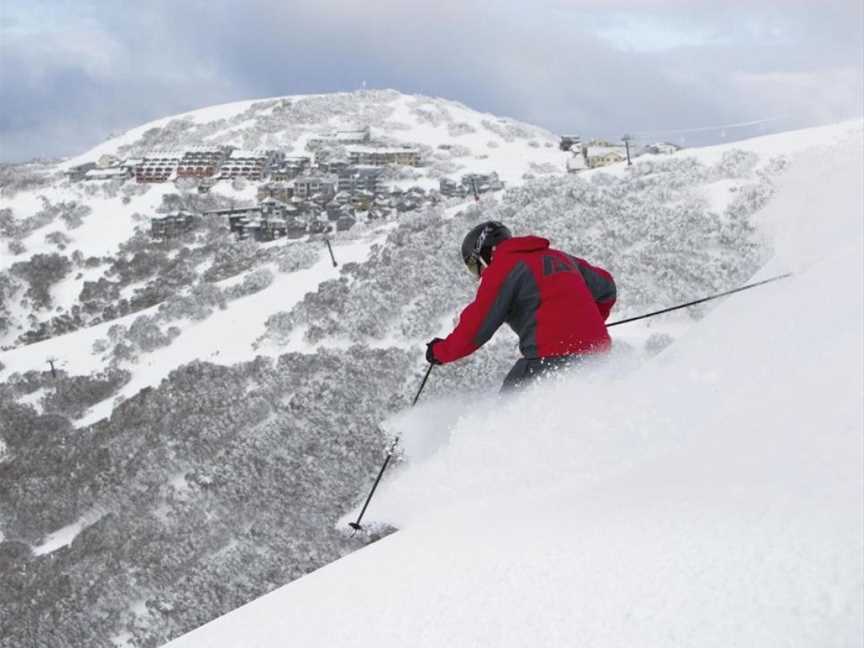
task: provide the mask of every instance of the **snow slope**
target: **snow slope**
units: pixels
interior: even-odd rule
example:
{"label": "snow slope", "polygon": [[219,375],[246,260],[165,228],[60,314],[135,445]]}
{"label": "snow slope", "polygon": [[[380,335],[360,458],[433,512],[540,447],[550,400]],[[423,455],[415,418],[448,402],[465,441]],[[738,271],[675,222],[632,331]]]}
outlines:
{"label": "snow slope", "polygon": [[[117,398],[128,398],[146,387],[156,385],[173,370],[195,360],[207,360],[220,364],[230,364],[248,361],[258,354],[275,356],[284,350],[270,348],[258,351],[254,344],[264,331],[264,323],[272,313],[289,308],[320,282],[340,276],[337,268],[333,267],[326,249],[322,245],[318,262],[308,269],[289,273],[275,273],[276,278],[271,285],[255,294],[237,299],[201,322],[185,322],[176,344],[149,352],[145,361],[134,367],[133,379],[113,397],[102,402],[76,423],[80,428],[110,416]],[[159,306],[37,343],[8,351],[2,354],[6,372],[41,369],[49,357],[57,359],[58,366],[84,374],[96,373],[104,369],[106,363],[99,354],[92,351],[95,342],[106,337],[108,329],[118,324],[127,326],[143,314],[154,314]],[[372,235],[365,239],[334,244],[334,251],[342,263],[362,261],[376,236]]]}
{"label": "snow slope", "polygon": [[[194,192],[194,188],[178,188],[173,182],[141,186],[130,180],[118,188],[111,182],[71,182],[61,174],[79,164],[97,162],[102,156],[139,157],[157,150],[205,145],[229,145],[246,149],[275,149],[291,155],[312,155],[304,147],[310,138],[342,129],[370,126],[373,142],[421,147],[424,167],[400,170],[388,183],[406,189],[414,185],[436,190],[441,176],[459,180],[463,174],[496,172],[510,186],[521,183],[525,174],[563,174],[568,153],[559,150],[557,138],[545,129],[473,110],[458,102],[384,90],[316,95],[297,95],[214,106],[153,121],[113,138],[72,159],[43,168],[41,173],[51,179],[48,185],[24,190],[4,191],[0,198],[0,210],[10,209],[11,218],[21,224],[45,211],[45,201],[51,204],[74,203],[90,209],[80,225],[73,225],[56,218],[42,222],[15,243],[19,250],[8,246],[13,242],[0,233],[0,273],[36,254],[57,253],[58,246],[45,237],[50,234],[66,237],[69,243],[58,249],[68,255],[76,251],[87,257],[117,257],[119,246],[132,237],[137,227],[146,226],[167,195]],[[0,333],[0,346],[11,346],[32,325],[29,316],[45,319],[72,310],[85,282],[98,279],[99,269],[83,272],[79,268],[51,292],[54,300],[50,311],[32,312],[20,289],[8,299],[10,327]],[[254,204],[258,184],[249,182],[244,190],[222,181],[210,192],[212,197],[238,204]]]}
{"label": "snow slope", "polygon": [[401,531],[169,643],[170,648],[260,648],[285,645],[324,646],[838,646],[860,645],[864,631],[864,510],[862,385],[862,266],[862,140],[859,128],[841,142],[797,156],[762,218],[762,227],[775,238],[777,254],[762,275],[793,269],[795,277],[726,299],[666,352],[640,367],[623,357],[584,370],[507,402],[473,403],[455,416],[455,404],[429,403],[389,425],[406,435],[409,452],[423,445],[417,436],[441,420],[443,447],[430,455],[428,447],[391,474],[369,511],[369,517],[397,525]]}
{"label": "snow slope", "polygon": [[[301,154],[308,139],[332,129],[348,129],[371,125],[373,140],[384,136],[400,143],[436,147],[447,142],[469,148],[464,161],[470,168],[462,172],[498,172],[504,180],[517,183],[532,164],[550,163],[562,172],[569,154],[559,150],[557,137],[545,129],[488,113],[480,113],[459,102],[416,95],[406,95],[393,90],[373,90],[321,95],[297,95],[223,104],[163,118],[143,125],[101,144],[82,155],[64,162],[63,169],[94,160],[104,155],[122,155],[126,147],[148,148],[139,146],[147,132],[185,122],[202,134],[199,144],[233,144],[245,148],[293,146],[294,154]],[[260,126],[269,137],[250,145],[243,139]],[[293,111],[280,123],[280,104],[293,105]]]}

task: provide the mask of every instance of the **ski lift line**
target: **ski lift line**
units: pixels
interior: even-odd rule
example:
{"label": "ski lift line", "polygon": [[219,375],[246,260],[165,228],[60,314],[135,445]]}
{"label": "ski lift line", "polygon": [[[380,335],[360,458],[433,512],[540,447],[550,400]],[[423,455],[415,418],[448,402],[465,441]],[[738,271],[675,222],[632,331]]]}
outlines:
{"label": "ski lift line", "polygon": [[768,279],[746,285],[727,291],[682,304],[664,309],[607,324],[607,328],[643,319],[685,308],[703,303],[736,293],[740,292],[792,276],[792,273],[786,273]]}
{"label": "ski lift line", "polygon": [[763,119],[721,125],[700,127],[687,129],[679,129],[659,131],[644,131],[632,133],[631,136],[640,138],[645,137],[663,135],[672,135],[716,131],[720,131],[728,129],[743,128],[750,126],[758,125],[780,120],[787,118],[787,114]]}

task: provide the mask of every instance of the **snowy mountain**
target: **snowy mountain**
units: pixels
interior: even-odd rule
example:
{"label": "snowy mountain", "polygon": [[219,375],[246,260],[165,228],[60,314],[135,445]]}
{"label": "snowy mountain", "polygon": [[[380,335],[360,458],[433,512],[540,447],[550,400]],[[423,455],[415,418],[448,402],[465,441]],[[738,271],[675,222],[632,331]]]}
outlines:
{"label": "snowy mountain", "polygon": [[169,648],[263,648],[291,643],[307,646],[611,646],[850,646],[860,643],[864,629],[864,492],[862,440],[862,212],[862,140],[859,128],[843,142],[796,156],[770,204],[757,216],[759,227],[774,240],[775,253],[756,278],[793,270],[793,278],[728,298],[660,355],[647,362],[624,356],[580,371],[508,401],[463,401],[456,416],[447,399],[430,402],[389,422],[406,440],[406,462],[391,474],[370,515],[401,528],[398,533],[280,589],[169,644]]}
{"label": "snowy mountain", "polygon": [[[519,233],[535,232],[614,271],[621,295],[614,316],[623,317],[733,287],[770,267],[798,269],[803,260],[784,257],[781,208],[795,217],[793,232],[807,231],[806,258],[817,260],[816,243],[828,221],[810,220],[803,188],[819,185],[860,201],[860,190],[835,183],[833,162],[849,146],[861,148],[860,122],[666,155],[569,176],[564,173],[567,156],[545,130],[475,112],[455,102],[379,91],[243,102],[146,124],[71,161],[3,169],[0,218],[0,371],[0,572],[8,586],[0,594],[0,623],[12,645],[156,646],[360,548],[397,527],[403,531],[321,573],[333,573],[414,536],[414,515],[436,519],[439,499],[495,509],[496,499],[475,499],[458,481],[507,493],[520,473],[528,485],[544,485],[535,462],[509,466],[509,455],[530,456],[513,432],[521,414],[473,405],[466,409],[491,422],[454,421],[453,393],[490,394],[515,356],[514,339],[504,332],[471,359],[436,372],[424,395],[429,431],[422,435],[415,416],[407,417],[408,449],[427,454],[429,441],[450,435],[470,444],[464,455],[455,442],[428,464],[407,470],[376,502],[373,517],[385,523],[371,536],[348,537],[338,522],[360,499],[398,422],[381,423],[407,407],[424,368],[423,342],[445,332],[474,289],[455,252],[466,230],[481,220],[499,217]],[[320,235],[262,243],[235,240],[223,215],[205,216],[197,229],[172,239],[150,239],[148,218],[181,209],[199,212],[255,203],[258,182],[219,182],[203,194],[191,183],[75,182],[62,174],[86,162],[145,155],[155,149],[228,145],[303,154],[310,139],[364,126],[383,147],[415,146],[423,155],[422,166],[389,170],[395,185],[436,187],[440,178],[496,172],[507,189],[444,201],[330,234],[336,267]],[[705,308],[616,329],[616,368],[589,380],[594,403],[610,403],[612,382],[651,396],[655,367],[713,329],[714,312]],[[663,437],[649,407],[641,417],[659,438],[656,446],[636,434],[618,445],[621,463],[609,468],[624,473],[647,457],[680,450],[679,436]],[[544,441],[532,434],[521,440],[566,448],[593,464],[580,436],[568,441],[555,432]],[[589,410],[594,444],[613,427],[598,411]],[[539,400],[523,410],[539,422],[555,408]],[[452,492],[439,490],[450,468],[459,471]],[[700,358],[694,374],[711,375],[709,358]],[[26,328],[40,333],[29,346],[18,342]],[[558,483],[565,496],[588,485]],[[490,435],[500,430],[506,443],[492,448]],[[856,241],[853,230],[840,225],[842,239]],[[698,356],[685,355],[670,375]],[[444,469],[437,488],[426,479]],[[548,420],[553,431],[567,419]]]}

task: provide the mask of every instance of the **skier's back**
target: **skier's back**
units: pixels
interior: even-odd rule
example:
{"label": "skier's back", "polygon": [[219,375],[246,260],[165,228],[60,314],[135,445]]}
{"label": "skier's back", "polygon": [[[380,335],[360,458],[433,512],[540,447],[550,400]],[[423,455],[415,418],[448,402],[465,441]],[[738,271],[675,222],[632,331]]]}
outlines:
{"label": "skier's back", "polygon": [[608,351],[611,345],[605,324],[616,297],[615,282],[608,272],[581,259],[551,248],[548,240],[536,236],[512,237],[509,230],[501,223],[490,221],[479,225],[469,232],[462,245],[462,255],[467,267],[480,281],[476,299],[462,311],[458,325],[446,339],[434,339],[427,346],[427,360],[436,364],[451,362],[471,354],[488,340],[505,321],[519,337],[520,350],[523,356],[505,377],[503,389],[509,389],[532,379],[548,370],[563,366],[588,355]]}

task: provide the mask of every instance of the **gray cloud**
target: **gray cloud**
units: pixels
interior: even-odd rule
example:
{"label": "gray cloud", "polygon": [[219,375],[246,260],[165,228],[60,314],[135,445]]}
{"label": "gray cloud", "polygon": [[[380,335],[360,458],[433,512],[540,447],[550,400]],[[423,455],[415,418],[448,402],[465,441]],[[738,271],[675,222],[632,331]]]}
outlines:
{"label": "gray cloud", "polygon": [[[626,131],[649,131],[693,127],[784,115],[772,128],[783,129],[851,117],[862,113],[862,3],[849,0],[813,4],[801,1],[707,2],[617,0],[518,2],[446,1],[426,4],[380,0],[374,3],[250,0],[241,5],[221,0],[174,2],[155,0],[137,5],[93,0],[75,3],[32,3],[0,19],[0,160],[78,153],[116,131],[159,117],[215,103],[275,95],[357,89],[362,84],[457,99],[473,107],[537,123],[554,130],[616,137]],[[689,144],[721,137],[718,131],[691,138]]]}

